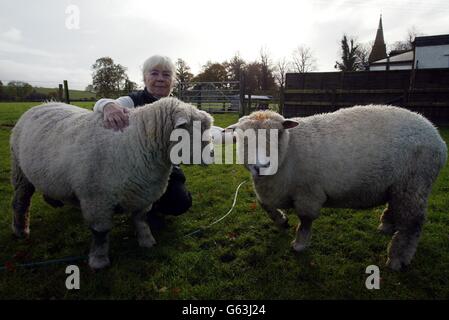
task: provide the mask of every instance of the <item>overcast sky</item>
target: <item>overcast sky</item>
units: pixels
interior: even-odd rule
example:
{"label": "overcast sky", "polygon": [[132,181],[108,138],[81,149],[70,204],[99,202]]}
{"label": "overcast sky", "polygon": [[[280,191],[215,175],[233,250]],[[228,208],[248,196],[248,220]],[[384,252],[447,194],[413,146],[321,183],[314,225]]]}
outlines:
{"label": "overcast sky", "polygon": [[[71,0],[0,0],[0,81],[17,80],[27,81],[35,86],[53,87],[64,79],[68,79],[70,88],[83,88],[91,82],[91,66],[98,57],[109,56],[127,68],[130,79],[141,85],[141,67],[145,59],[154,54],[167,55],[173,59],[182,58],[188,63],[194,73],[198,73],[207,61],[220,62],[229,59],[238,52],[243,59],[250,62],[256,60],[262,47],[268,51],[273,62],[282,57],[288,58],[296,47],[303,44],[311,48],[317,61],[318,71],[333,71],[335,61],[339,59],[339,41],[344,33],[356,37],[361,42],[374,41],[380,13],[382,14],[385,40],[387,44],[406,39],[407,32],[412,26],[425,35],[449,34],[449,0],[339,0],[335,1],[315,0],[300,1],[278,0],[228,0],[224,1],[206,0],[132,0],[128,1],[118,0]],[[79,24],[76,23],[76,10],[79,9]]]}

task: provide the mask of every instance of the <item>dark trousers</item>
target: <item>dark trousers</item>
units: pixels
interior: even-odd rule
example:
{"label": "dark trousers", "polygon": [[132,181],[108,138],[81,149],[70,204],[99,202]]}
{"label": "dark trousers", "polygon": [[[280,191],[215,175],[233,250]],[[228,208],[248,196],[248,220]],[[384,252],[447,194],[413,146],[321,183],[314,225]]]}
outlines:
{"label": "dark trousers", "polygon": [[179,215],[185,213],[192,205],[192,198],[190,192],[186,190],[185,184],[186,178],[180,167],[174,165],[171,173],[166,191],[159,200],[154,203],[152,209],[148,213],[149,216],[155,213],[160,213],[164,215]]}

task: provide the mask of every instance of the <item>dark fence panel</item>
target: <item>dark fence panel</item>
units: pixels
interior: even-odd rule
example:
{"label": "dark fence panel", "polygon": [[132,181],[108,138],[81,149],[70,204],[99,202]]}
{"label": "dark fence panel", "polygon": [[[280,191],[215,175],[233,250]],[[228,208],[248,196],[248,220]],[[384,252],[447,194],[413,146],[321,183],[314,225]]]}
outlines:
{"label": "dark fence panel", "polygon": [[381,104],[388,104],[403,107],[422,114],[436,124],[449,124],[449,69],[424,69],[420,70],[367,71],[355,72],[332,72],[297,74],[290,73],[286,75],[283,115],[287,117],[303,117],[319,113],[332,112],[344,107],[348,107],[356,105]]}

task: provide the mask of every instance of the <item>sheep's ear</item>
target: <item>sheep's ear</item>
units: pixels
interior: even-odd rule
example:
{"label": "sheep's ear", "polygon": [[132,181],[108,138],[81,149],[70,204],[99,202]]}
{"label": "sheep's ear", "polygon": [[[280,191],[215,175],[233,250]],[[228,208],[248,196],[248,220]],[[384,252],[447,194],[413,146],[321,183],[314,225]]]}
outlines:
{"label": "sheep's ear", "polygon": [[224,128],[222,132],[226,132],[233,131],[237,128],[238,124],[237,123],[232,125],[231,125],[227,127],[225,129]]}
{"label": "sheep's ear", "polygon": [[285,120],[282,124],[284,129],[290,129],[295,127],[299,125],[300,124],[296,121],[292,120]]}
{"label": "sheep's ear", "polygon": [[187,124],[188,122],[187,118],[181,117],[177,119],[175,124],[175,128],[179,128]]}

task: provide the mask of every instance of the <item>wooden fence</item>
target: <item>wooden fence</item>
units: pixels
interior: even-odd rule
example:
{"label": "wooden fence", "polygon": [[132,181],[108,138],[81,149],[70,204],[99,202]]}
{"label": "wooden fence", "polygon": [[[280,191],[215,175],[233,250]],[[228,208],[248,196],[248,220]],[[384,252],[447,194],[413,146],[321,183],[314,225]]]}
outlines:
{"label": "wooden fence", "polygon": [[291,73],[286,75],[286,84],[285,88],[283,113],[285,117],[302,117],[325,112],[331,112],[341,108],[356,105],[379,104],[390,104],[406,108],[420,113],[436,124],[449,124],[449,68],[443,69],[402,70],[382,71],[336,72],[295,74]]}

